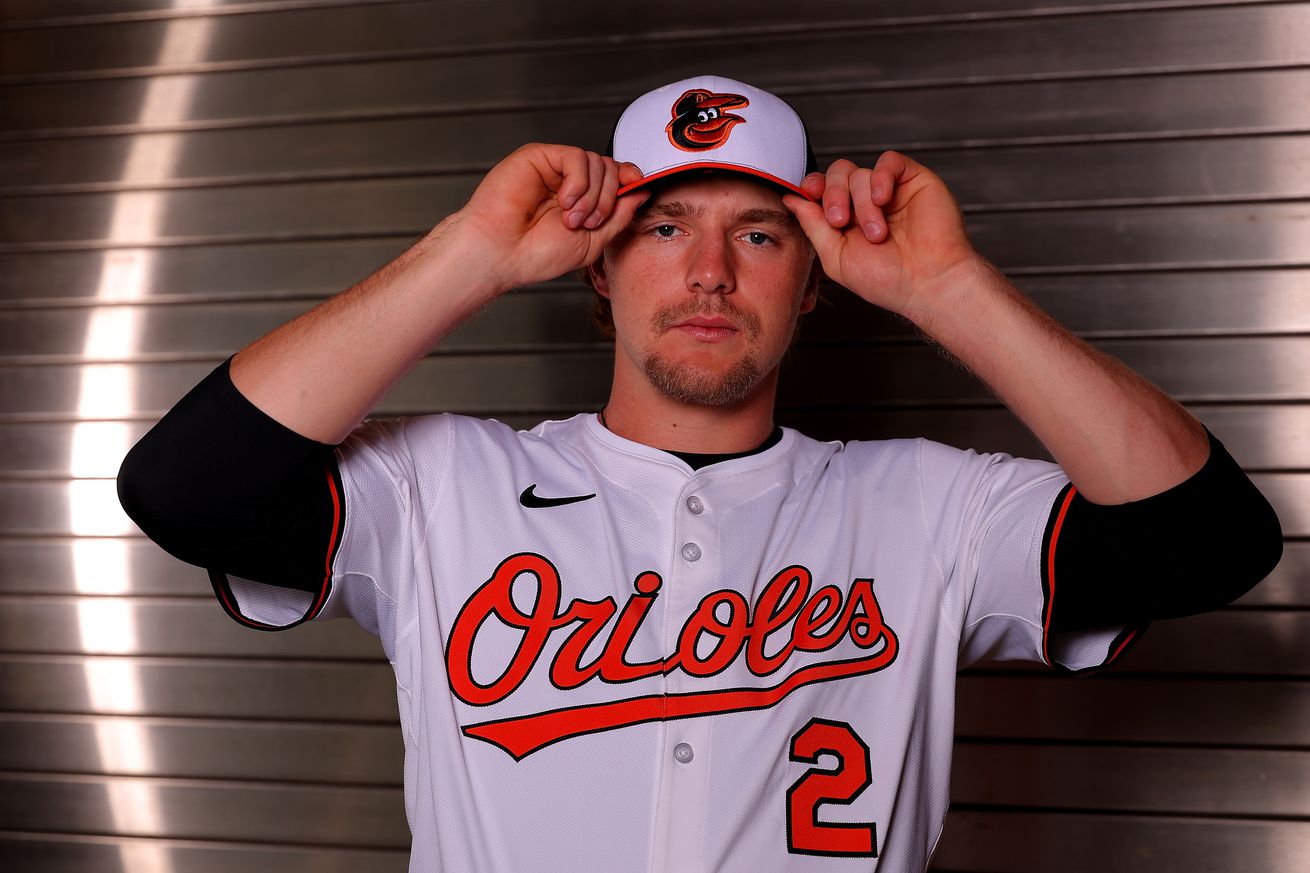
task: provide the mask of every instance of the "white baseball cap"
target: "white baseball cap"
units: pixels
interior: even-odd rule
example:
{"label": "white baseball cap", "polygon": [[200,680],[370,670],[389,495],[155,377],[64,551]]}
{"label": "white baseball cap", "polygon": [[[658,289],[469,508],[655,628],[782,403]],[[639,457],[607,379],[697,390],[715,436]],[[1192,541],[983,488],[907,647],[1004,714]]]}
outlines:
{"label": "white baseball cap", "polygon": [[799,185],[805,176],[817,168],[803,121],[789,104],[773,94],[737,80],[714,76],[698,76],[669,84],[645,94],[630,103],[615,125],[610,152],[615,161],[635,163],[644,177],[617,190],[619,195],[677,173],[712,170],[744,173],[813,200]]}

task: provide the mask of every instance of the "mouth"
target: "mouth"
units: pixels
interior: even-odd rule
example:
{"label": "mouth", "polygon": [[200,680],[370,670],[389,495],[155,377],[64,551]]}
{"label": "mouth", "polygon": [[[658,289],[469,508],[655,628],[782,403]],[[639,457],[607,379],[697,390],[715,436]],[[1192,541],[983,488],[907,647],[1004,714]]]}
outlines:
{"label": "mouth", "polygon": [[739,332],[739,328],[730,320],[719,316],[695,316],[677,323],[673,326],[675,330],[700,340],[709,341],[718,341],[726,339]]}

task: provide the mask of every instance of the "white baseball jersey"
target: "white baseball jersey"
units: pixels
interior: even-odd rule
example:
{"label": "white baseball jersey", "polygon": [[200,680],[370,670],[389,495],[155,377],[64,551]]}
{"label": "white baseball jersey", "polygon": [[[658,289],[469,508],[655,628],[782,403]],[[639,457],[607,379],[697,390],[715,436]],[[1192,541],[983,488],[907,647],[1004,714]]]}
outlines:
{"label": "white baseball jersey", "polygon": [[350,616],[380,638],[396,675],[405,748],[405,802],[412,834],[411,871],[575,873],[579,871],[921,871],[927,866],[947,812],[957,669],[983,657],[1058,662],[1074,670],[1101,664],[1119,653],[1131,632],[1116,628],[1055,638],[1047,635],[1049,571],[1041,569],[1068,480],[1054,464],[962,451],[924,440],[825,444],[788,429],[769,450],[694,470],[670,454],[623,439],[586,414],[519,433],[497,422],[442,415],[365,425],[339,451],[344,518],[323,596],[232,580],[233,608],[257,623],[288,626],[311,612]]}

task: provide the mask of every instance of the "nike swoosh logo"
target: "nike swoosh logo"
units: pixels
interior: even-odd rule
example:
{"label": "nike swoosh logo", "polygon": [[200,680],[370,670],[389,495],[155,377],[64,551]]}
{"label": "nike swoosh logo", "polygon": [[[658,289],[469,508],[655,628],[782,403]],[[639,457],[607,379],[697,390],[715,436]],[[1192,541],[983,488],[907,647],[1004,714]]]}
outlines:
{"label": "nike swoosh logo", "polygon": [[587,500],[596,497],[595,493],[583,495],[557,498],[549,498],[537,496],[534,492],[535,484],[526,487],[519,497],[520,504],[529,508],[541,508],[565,505]]}

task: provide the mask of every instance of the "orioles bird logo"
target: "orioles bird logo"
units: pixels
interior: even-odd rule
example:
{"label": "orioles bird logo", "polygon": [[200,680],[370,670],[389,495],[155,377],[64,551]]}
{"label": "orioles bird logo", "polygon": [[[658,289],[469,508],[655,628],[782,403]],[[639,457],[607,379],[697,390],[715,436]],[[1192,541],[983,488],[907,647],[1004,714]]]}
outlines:
{"label": "orioles bird logo", "polygon": [[747,98],[734,94],[717,94],[704,89],[693,89],[684,93],[675,103],[672,109],[672,119],[666,127],[670,142],[678,148],[687,151],[702,151],[716,148],[725,144],[732,128],[739,123],[744,123],[746,119],[729,113],[729,110],[744,108],[750,104]]}

